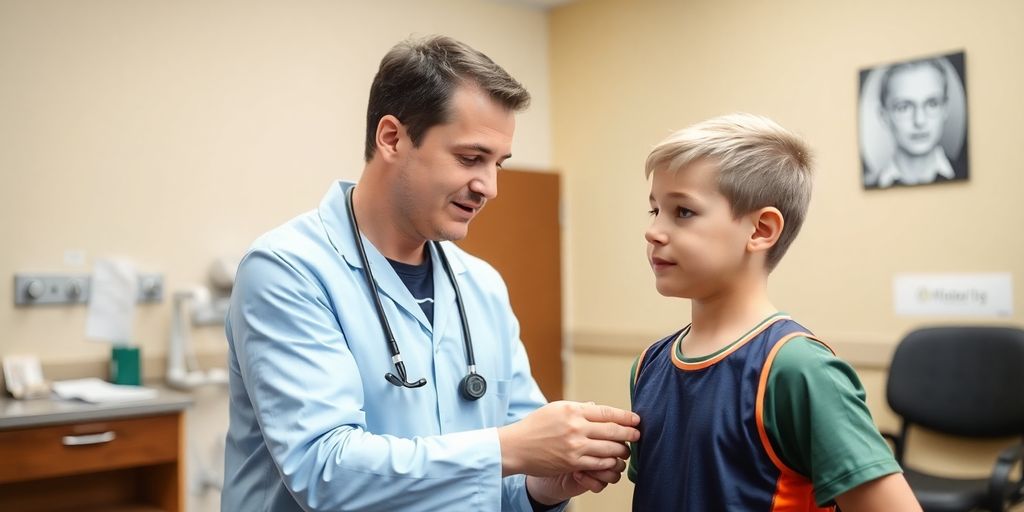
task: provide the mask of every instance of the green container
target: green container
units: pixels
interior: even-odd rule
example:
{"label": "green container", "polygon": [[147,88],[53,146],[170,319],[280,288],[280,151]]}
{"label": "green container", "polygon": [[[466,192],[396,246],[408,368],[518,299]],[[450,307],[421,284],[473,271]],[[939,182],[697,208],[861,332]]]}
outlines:
{"label": "green container", "polygon": [[138,347],[124,346],[116,346],[112,348],[110,368],[110,381],[115,384],[128,385],[141,385],[140,351]]}

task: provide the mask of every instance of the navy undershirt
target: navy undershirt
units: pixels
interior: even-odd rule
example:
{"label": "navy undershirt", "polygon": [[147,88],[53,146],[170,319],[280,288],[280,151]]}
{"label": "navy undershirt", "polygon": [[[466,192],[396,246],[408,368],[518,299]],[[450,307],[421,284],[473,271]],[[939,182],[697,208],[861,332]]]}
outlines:
{"label": "navy undershirt", "polygon": [[[423,263],[416,265],[412,265],[389,259],[388,260],[421,308],[429,322],[433,326],[433,281],[431,252],[426,248],[424,252],[425,256]],[[559,505],[546,506],[536,501],[527,493],[532,509],[536,512],[548,511],[558,507]]]}
{"label": "navy undershirt", "polygon": [[403,263],[387,258],[390,264],[399,276],[423,311],[429,323],[433,326],[434,292],[431,253],[426,247],[424,251],[425,256],[424,261],[417,265]]}

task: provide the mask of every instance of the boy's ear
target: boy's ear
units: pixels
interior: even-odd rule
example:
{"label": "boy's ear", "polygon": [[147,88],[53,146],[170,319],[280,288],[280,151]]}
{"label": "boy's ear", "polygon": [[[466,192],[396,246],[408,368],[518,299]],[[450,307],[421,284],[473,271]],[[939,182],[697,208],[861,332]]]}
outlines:
{"label": "boy's ear", "polygon": [[376,132],[376,154],[380,156],[384,161],[393,161],[396,157],[399,151],[399,143],[405,135],[405,128],[399,120],[393,115],[385,115],[379,120]]}
{"label": "boy's ear", "polygon": [[767,251],[775,245],[781,235],[784,225],[784,218],[780,211],[774,207],[764,207],[751,213],[750,216],[753,226],[753,230],[748,241],[747,247],[750,252]]}

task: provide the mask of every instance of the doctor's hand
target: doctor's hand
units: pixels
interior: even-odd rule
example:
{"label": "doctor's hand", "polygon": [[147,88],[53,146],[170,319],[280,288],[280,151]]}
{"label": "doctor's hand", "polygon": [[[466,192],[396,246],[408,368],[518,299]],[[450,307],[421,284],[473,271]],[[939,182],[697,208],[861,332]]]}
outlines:
{"label": "doctor's hand", "polygon": [[609,484],[618,482],[627,463],[619,459],[616,466],[610,470],[576,472],[550,477],[541,477],[527,476],[526,481],[527,491],[534,500],[545,505],[553,505],[557,504],[588,491],[599,493]]}
{"label": "doctor's hand", "polygon": [[[554,477],[579,472],[623,471],[620,467],[622,460],[628,458],[629,452],[625,442],[639,440],[639,431],[635,428],[639,423],[639,417],[631,412],[607,406],[565,401],[558,401],[544,406],[517,422],[498,429],[502,461],[503,476],[521,473],[538,477]],[[587,478],[582,481],[592,484]]]}

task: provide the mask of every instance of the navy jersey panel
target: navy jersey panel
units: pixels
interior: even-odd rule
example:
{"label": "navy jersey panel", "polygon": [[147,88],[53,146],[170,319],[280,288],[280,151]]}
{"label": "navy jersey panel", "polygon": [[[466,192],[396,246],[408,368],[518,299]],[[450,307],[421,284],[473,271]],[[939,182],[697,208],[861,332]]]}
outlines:
{"label": "navy jersey panel", "polygon": [[638,366],[632,408],[641,418],[637,455],[638,469],[633,505],[634,511],[770,511],[781,472],[772,462],[761,441],[756,416],[758,385],[768,354],[777,342],[791,334],[810,332],[789,318],[779,318],[722,358],[701,369],[680,369],[672,358],[677,333],[656,343],[649,348]]}

